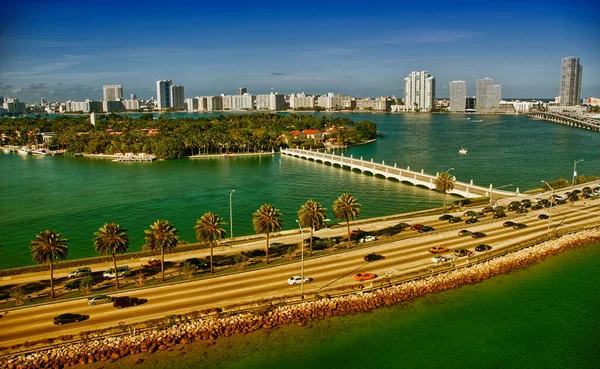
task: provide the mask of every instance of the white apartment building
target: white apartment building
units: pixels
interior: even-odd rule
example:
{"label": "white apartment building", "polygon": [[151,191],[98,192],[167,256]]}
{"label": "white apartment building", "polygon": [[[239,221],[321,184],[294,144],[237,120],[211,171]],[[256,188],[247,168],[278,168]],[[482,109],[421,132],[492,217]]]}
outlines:
{"label": "white apartment building", "polygon": [[454,112],[464,112],[466,107],[467,89],[466,82],[461,80],[456,81],[450,81],[450,98],[449,111]]}
{"label": "white apartment building", "polygon": [[161,110],[169,108],[172,106],[171,92],[172,80],[162,80],[156,82],[157,98],[156,102],[158,110]]}
{"label": "white apartment building", "polygon": [[184,107],[184,86],[178,85],[173,85],[170,87],[171,93],[171,103],[170,107],[172,108],[179,109],[183,109]]}
{"label": "white apartment building", "polygon": [[315,107],[315,100],[314,96],[311,96],[305,95],[303,91],[302,93],[298,94],[291,94],[289,100],[290,108],[293,109],[303,108],[307,108],[311,109]]}
{"label": "white apartment building", "polygon": [[208,111],[212,111],[223,110],[222,103],[222,97],[220,96],[210,96],[206,97],[207,101],[206,110]]}
{"label": "white apartment building", "polygon": [[139,100],[135,99],[131,99],[129,100],[123,100],[123,104],[124,104],[126,110],[138,110],[140,109]]}
{"label": "white apartment building", "polygon": [[434,108],[435,90],[435,78],[431,76],[428,72],[424,71],[419,72],[413,71],[409,76],[404,79],[405,85],[405,100],[404,98],[405,105],[410,107],[410,111],[416,111],[429,112]]}
{"label": "white apartment building", "polygon": [[269,110],[273,111],[280,110],[284,109],[286,105],[285,100],[285,96],[280,94],[271,92],[270,94],[266,95],[256,95],[256,110]]}
{"label": "white apartment building", "polygon": [[193,112],[194,111],[198,111],[198,98],[187,98],[186,97],[185,102],[187,106],[187,111]]}
{"label": "white apartment building", "polygon": [[385,97],[380,97],[376,99],[369,98],[355,99],[355,105],[356,109],[361,110],[387,111],[389,106],[391,106],[391,102]]}
{"label": "white apartment building", "polygon": [[247,93],[245,93],[241,95],[237,95],[233,96],[232,103],[232,110],[254,110],[256,97],[254,95]]}
{"label": "white apartment building", "polygon": [[221,94],[222,102],[222,109],[225,110],[232,110],[233,108],[233,97],[234,96],[230,95]]}
{"label": "white apartment building", "polygon": [[322,107],[328,110],[335,109],[339,109],[343,108],[343,95],[337,95],[333,93],[328,93],[327,95],[319,96],[317,100],[317,106]]}
{"label": "white apartment building", "polygon": [[103,88],[103,96],[105,101],[120,101],[123,97],[123,90],[122,85],[104,85]]}

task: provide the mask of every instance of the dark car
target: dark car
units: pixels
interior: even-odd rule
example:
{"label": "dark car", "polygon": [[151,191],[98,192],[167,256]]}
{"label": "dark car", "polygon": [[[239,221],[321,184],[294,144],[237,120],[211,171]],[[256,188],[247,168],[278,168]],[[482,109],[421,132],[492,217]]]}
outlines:
{"label": "dark car", "polygon": [[473,232],[471,235],[471,237],[476,238],[480,238],[488,236],[485,233],[481,232]]}
{"label": "dark car", "polygon": [[246,251],[246,256],[250,257],[248,258],[261,257],[266,256],[266,251],[263,249],[255,249],[247,252]]}
{"label": "dark car", "polygon": [[364,260],[368,262],[384,259],[384,256],[374,253],[370,253],[364,257]]}
{"label": "dark car", "polygon": [[85,319],[85,316],[81,314],[67,313],[66,313],[55,317],[53,322],[57,325],[67,324],[68,323],[79,322]]}
{"label": "dark car", "polygon": [[468,211],[463,214],[465,217],[469,217],[476,216],[477,212],[473,211]]}
{"label": "dark car", "polygon": [[503,212],[496,212],[493,216],[494,219],[497,219],[506,217],[506,214]]}
{"label": "dark car", "polygon": [[491,206],[487,206],[483,208],[482,211],[484,213],[494,212],[494,208],[491,207]]}
{"label": "dark car", "polygon": [[465,224],[466,223],[467,224],[471,224],[479,222],[477,218],[473,218],[466,220]]}
{"label": "dark car", "polygon": [[457,217],[453,217],[447,221],[450,223],[456,223],[464,221],[461,219],[463,218]]}
{"label": "dark car", "polygon": [[543,207],[543,204],[539,203],[539,204],[534,205],[530,208],[533,210],[538,210],[543,209],[544,205]]}
{"label": "dark car", "polygon": [[507,221],[503,223],[503,226],[506,227],[511,227],[515,224],[516,224],[515,222],[511,221]]}
{"label": "dark car", "polygon": [[330,241],[330,238],[321,238],[313,243],[312,248],[312,249],[316,251],[323,250],[327,248]]}
{"label": "dark car", "polygon": [[478,218],[482,218],[486,217],[486,214],[482,212],[478,212],[475,217]]}
{"label": "dark car", "polygon": [[424,226],[418,230],[419,233],[423,233],[433,231],[434,229],[433,227],[429,226]]}
{"label": "dark car", "polygon": [[351,240],[353,241],[357,241],[366,236],[370,234],[369,233],[365,231],[354,231],[352,232],[351,233]]}
{"label": "dark car", "polygon": [[[309,237],[305,239],[302,241],[306,244],[309,244],[311,241],[311,237]],[[312,243],[313,243],[318,240],[320,239],[320,237],[314,236],[312,238]]]}
{"label": "dark car", "polygon": [[82,279],[78,279],[67,283],[64,287],[64,289],[68,290],[72,290],[79,289],[80,285],[81,285]]}
{"label": "dark car", "polygon": [[545,214],[540,214],[538,217],[538,219],[545,220],[545,219],[549,219],[549,215]]}
{"label": "dark car", "polygon": [[185,263],[189,263],[197,269],[210,269],[210,265],[206,261],[198,259],[199,258],[189,258],[179,264],[179,266],[183,266]]}
{"label": "dark car", "polygon": [[507,209],[503,206],[496,206],[494,209],[494,211],[498,212],[506,210]]}
{"label": "dark car", "polygon": [[523,214],[528,213],[528,210],[525,208],[523,207],[516,210],[517,215],[518,214]]}
{"label": "dark car", "polygon": [[443,221],[451,219],[453,216],[449,214],[446,214],[441,216],[440,215],[439,220],[441,220]]}
{"label": "dark car", "polygon": [[567,201],[565,200],[559,199],[561,200],[557,200],[556,203],[558,205],[562,205],[567,203]]}
{"label": "dark car", "polygon": [[468,230],[462,230],[458,232],[459,237],[460,236],[464,236],[471,235],[472,232]]}
{"label": "dark car", "polygon": [[517,223],[513,225],[513,229],[522,229],[527,228],[527,225],[522,223]]}
{"label": "dark car", "polygon": [[476,251],[481,252],[487,251],[492,249],[492,247],[488,245],[484,244],[481,244],[475,247],[475,249]]}
{"label": "dark car", "polygon": [[514,211],[518,210],[521,206],[522,205],[521,203],[517,201],[512,201],[508,206],[508,210],[510,211]]}
{"label": "dark car", "polygon": [[530,208],[532,206],[531,202],[524,202],[521,207],[524,208]]}
{"label": "dark car", "polygon": [[129,297],[126,296],[122,297],[118,297],[113,300],[113,306],[118,308],[120,309],[124,307],[137,306],[139,303],[139,299],[135,297]]}

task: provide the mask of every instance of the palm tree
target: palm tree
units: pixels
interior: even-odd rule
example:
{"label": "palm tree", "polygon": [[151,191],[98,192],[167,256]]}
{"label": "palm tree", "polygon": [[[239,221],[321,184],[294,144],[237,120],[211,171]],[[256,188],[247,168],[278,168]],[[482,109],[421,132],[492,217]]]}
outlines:
{"label": "palm tree", "polygon": [[350,248],[350,232],[349,221],[357,218],[360,214],[360,206],[361,206],[353,196],[347,193],[343,193],[339,198],[335,200],[333,204],[333,208],[334,216],[339,220],[346,220],[347,225],[348,237],[348,248]]}
{"label": "palm tree", "polygon": [[298,219],[301,226],[306,227],[310,227],[311,232],[311,236],[309,242],[309,255],[313,255],[312,254],[313,232],[323,227],[325,223],[325,215],[326,209],[319,203],[313,200],[309,200],[303,205],[302,205],[298,212]]}
{"label": "palm tree", "polygon": [[455,179],[447,172],[441,172],[435,180],[436,190],[444,195],[443,200],[443,204],[444,210],[446,207],[446,197],[447,193],[453,190],[454,188]]}
{"label": "palm tree", "polygon": [[117,223],[112,222],[110,223],[105,223],[95,234],[94,242],[95,250],[100,254],[108,255],[109,254],[112,256],[116,279],[116,289],[119,290],[119,276],[115,254],[121,254],[125,253],[129,245],[129,237],[126,233],[127,230],[123,228]]}
{"label": "palm tree", "polygon": [[33,260],[41,264],[50,264],[50,275],[51,299],[54,299],[53,264],[55,260],[63,260],[67,258],[68,254],[68,247],[67,245],[68,239],[61,238],[61,234],[50,230],[46,230],[39,233],[34,240],[31,241],[31,251]]}
{"label": "palm tree", "polygon": [[213,247],[216,243],[216,241],[224,239],[226,232],[223,228],[219,227],[225,224],[217,214],[211,212],[207,212],[200,217],[196,222],[194,228],[197,240],[200,242],[210,243],[210,269],[211,273],[214,273],[213,262]]}
{"label": "palm tree", "polygon": [[169,251],[175,249],[179,242],[177,233],[179,232],[175,227],[166,220],[158,220],[151,225],[149,230],[145,230],[145,248],[148,248],[153,251],[160,250],[161,254],[161,282],[164,282],[164,254],[165,250]]}
{"label": "palm tree", "polygon": [[263,204],[258,210],[253,213],[253,227],[256,233],[266,233],[266,264],[268,264],[268,258],[269,238],[271,233],[280,231],[282,226],[283,221],[281,218],[282,215],[280,211],[272,206],[273,205]]}

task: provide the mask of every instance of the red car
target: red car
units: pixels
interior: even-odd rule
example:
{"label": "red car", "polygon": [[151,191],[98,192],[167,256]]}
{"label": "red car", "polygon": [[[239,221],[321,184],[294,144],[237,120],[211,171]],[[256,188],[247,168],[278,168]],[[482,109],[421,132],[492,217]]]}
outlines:
{"label": "red car", "polygon": [[359,273],[355,275],[354,274],[354,279],[361,282],[366,280],[370,280],[375,278],[378,276],[372,273]]}
{"label": "red car", "polygon": [[440,253],[449,251],[449,249],[445,247],[441,246],[435,246],[431,248],[430,247],[429,252],[434,253]]}
{"label": "red car", "polygon": [[414,225],[411,227],[410,226],[410,230],[419,230],[425,226],[422,224],[416,224]]}
{"label": "red car", "polygon": [[151,267],[160,266],[161,262],[161,261],[155,258],[151,258],[146,262],[142,264],[142,267]]}

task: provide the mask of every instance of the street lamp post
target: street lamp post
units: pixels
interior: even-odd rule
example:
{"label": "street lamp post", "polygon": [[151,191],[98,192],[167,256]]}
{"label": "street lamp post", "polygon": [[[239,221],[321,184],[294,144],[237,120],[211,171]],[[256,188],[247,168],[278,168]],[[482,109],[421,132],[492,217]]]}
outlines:
{"label": "street lamp post", "polygon": [[446,172],[447,173],[451,172],[449,171],[456,169],[452,167],[453,168],[449,168]]}
{"label": "street lamp post", "polygon": [[[494,185],[490,184],[490,206],[492,206],[493,202],[493,186]],[[506,184],[508,185],[499,186],[501,187],[496,187],[496,189],[500,189],[506,187],[513,186],[513,184]]]}
{"label": "street lamp post", "polygon": [[301,234],[301,298],[303,301],[304,297],[303,291],[304,279],[304,256],[303,258],[304,252],[304,243],[303,230],[298,219],[295,220],[298,224]]}
{"label": "street lamp post", "polygon": [[550,231],[551,217],[552,213],[551,213],[553,202],[553,194],[554,190],[546,181],[542,180],[540,181],[544,183],[551,189],[550,202],[549,212],[548,227],[548,232]]}
{"label": "street lamp post", "polygon": [[579,160],[574,161],[573,178],[572,182],[572,186],[575,186],[575,179],[577,175],[576,168],[577,163],[585,161],[583,159],[579,159]]}
{"label": "street lamp post", "polygon": [[233,226],[232,205],[232,195],[235,191],[235,189],[230,192],[230,239],[233,238]]}

